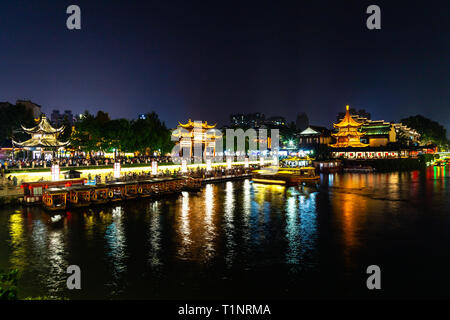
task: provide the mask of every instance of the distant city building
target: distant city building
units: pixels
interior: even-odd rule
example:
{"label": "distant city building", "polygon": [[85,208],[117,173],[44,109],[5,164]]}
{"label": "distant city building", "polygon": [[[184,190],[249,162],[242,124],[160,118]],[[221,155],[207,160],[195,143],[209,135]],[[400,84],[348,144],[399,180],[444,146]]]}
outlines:
{"label": "distant city building", "polygon": [[58,126],[62,125],[64,122],[65,117],[71,126],[74,124],[74,117],[71,110],[65,110],[64,113],[60,113],[60,111],[55,109],[55,110],[52,111],[50,118],[53,125]]}
{"label": "distant city building", "polygon": [[260,127],[264,124],[265,120],[265,115],[261,113],[251,113],[249,114],[232,114],[230,117],[230,121],[231,127],[250,127],[254,128],[256,127]]}
{"label": "distant city building", "polygon": [[265,122],[266,125],[271,126],[285,126],[286,124],[286,120],[284,117],[278,116],[271,116],[273,117],[269,117]]}
{"label": "distant city building", "polygon": [[29,100],[17,100],[15,105],[20,104],[24,105],[27,109],[31,110],[34,118],[39,118],[42,113],[41,110],[41,106]]}

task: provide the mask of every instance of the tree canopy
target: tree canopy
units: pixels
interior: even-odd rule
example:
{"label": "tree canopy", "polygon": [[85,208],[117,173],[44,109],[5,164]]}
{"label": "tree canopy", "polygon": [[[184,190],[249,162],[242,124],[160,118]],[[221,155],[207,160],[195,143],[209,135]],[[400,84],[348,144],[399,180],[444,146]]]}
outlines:
{"label": "tree canopy", "polygon": [[414,129],[421,134],[421,139],[422,143],[433,143],[441,147],[446,147],[449,143],[447,136],[446,129],[442,125],[437,122],[420,115],[412,116],[401,120],[401,123],[409,127]]}
{"label": "tree canopy", "polygon": [[0,109],[0,142],[4,144],[6,140],[10,142],[12,137],[16,140],[20,141],[29,138],[28,135],[21,132],[21,125],[28,127],[32,127],[36,125],[33,116],[33,112],[21,104],[12,105],[14,104],[5,103]]}
{"label": "tree canopy", "polygon": [[86,111],[76,123],[71,138],[71,144],[73,148],[89,152],[94,151],[101,151],[110,152],[114,149],[123,152],[137,152],[143,154],[154,152],[168,153],[172,148],[172,143],[170,140],[170,131],[154,112],[147,113],[144,118],[136,120],[118,119],[111,120],[109,116],[106,112],[100,111],[95,116]]}

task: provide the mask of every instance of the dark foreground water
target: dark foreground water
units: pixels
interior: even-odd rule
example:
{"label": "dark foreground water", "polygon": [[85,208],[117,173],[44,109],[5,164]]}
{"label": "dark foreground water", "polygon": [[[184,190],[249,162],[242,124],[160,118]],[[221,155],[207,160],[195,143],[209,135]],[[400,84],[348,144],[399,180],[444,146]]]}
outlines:
{"label": "dark foreground water", "polygon": [[[20,272],[19,293],[22,298],[32,296],[53,296],[74,299],[106,299],[271,298],[287,299],[302,298],[382,297],[391,298],[430,297],[450,297],[450,206],[448,169],[431,167],[425,172],[378,174],[340,174],[323,176],[317,191],[258,184],[248,181],[208,185],[199,194],[185,193],[177,197],[158,200],[136,200],[117,205],[67,211],[59,223],[52,223],[49,215],[38,208],[0,209],[0,269],[17,268]],[[380,265],[382,290],[376,293],[366,289],[366,267],[373,264]],[[79,265],[82,271],[82,290],[66,290],[67,265]]]}

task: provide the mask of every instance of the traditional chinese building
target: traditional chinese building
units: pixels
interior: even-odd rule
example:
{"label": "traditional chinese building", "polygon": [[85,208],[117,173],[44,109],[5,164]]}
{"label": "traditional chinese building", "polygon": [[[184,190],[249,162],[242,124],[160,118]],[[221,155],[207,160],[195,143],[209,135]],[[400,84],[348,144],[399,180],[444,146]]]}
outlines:
{"label": "traditional chinese building", "polygon": [[58,136],[64,131],[64,126],[57,128],[52,127],[48,121],[44,113],[40,118],[39,123],[35,127],[31,128],[26,128],[22,126],[22,130],[26,133],[32,135],[30,139],[22,142],[12,141],[14,146],[22,147],[33,152],[33,158],[40,158],[46,155],[52,156],[55,151],[68,145],[70,141],[64,142],[59,141]]}
{"label": "traditional chinese building", "polygon": [[371,120],[365,117],[358,115],[351,116],[347,105],[346,115],[333,127],[338,128],[338,132],[333,134],[336,139],[336,143],[329,145],[333,148],[332,157],[341,157],[349,159],[375,159],[416,157],[421,153],[426,153],[430,152],[417,144],[420,136],[416,131],[403,125],[384,121],[385,120]]}
{"label": "traditional chinese building", "polygon": [[188,151],[190,157],[194,156],[194,150],[197,145],[202,152],[202,157],[206,155],[215,156],[215,151],[216,139],[222,137],[221,131],[215,128],[216,124],[210,126],[207,122],[197,121],[192,121],[190,118],[187,123],[183,124],[179,122],[179,124],[176,129],[172,133],[172,137],[174,137],[178,140],[180,156],[185,156],[184,152]]}
{"label": "traditional chinese building", "polygon": [[329,145],[331,142],[331,131],[324,127],[310,125],[298,135],[299,139],[299,146],[303,148],[314,147],[321,145]]}
{"label": "traditional chinese building", "polygon": [[338,148],[355,147],[365,147],[369,145],[361,142],[361,138],[365,133],[361,132],[361,128],[363,124],[354,120],[350,114],[349,110],[349,106],[347,104],[346,109],[346,113],[343,119],[337,124],[333,124],[334,128],[338,129],[338,132],[332,134],[336,139],[336,143],[329,145],[332,147]]}

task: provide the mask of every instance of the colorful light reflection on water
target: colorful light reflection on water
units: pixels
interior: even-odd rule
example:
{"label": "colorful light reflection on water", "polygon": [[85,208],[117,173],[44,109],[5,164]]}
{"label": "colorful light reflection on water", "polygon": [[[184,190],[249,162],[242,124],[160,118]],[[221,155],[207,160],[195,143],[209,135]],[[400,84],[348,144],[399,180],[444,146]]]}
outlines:
{"label": "colorful light reflection on water", "polygon": [[[422,292],[448,297],[445,288],[450,282],[446,270],[449,266],[450,225],[449,170],[445,167],[431,167],[423,172],[373,174],[338,174],[322,176],[319,188],[298,188],[254,183],[248,180],[206,186],[199,194],[183,192],[180,196],[156,200],[142,200],[89,209],[68,211],[60,222],[52,223],[48,214],[37,208],[2,209],[0,213],[0,268],[17,268],[21,274],[19,288],[21,297],[43,295],[76,299],[103,298],[272,297],[323,297],[360,296],[368,293],[364,289],[365,266],[377,263],[389,271],[385,281],[393,281],[391,288],[384,291],[389,295],[401,297],[420,296]],[[66,269],[69,264],[79,264],[83,273],[83,290],[76,292],[65,289]],[[417,290],[403,287],[411,277],[418,277]],[[436,278],[439,282],[431,283],[419,277],[430,271],[428,280]],[[403,263],[408,263],[406,274]]]}

